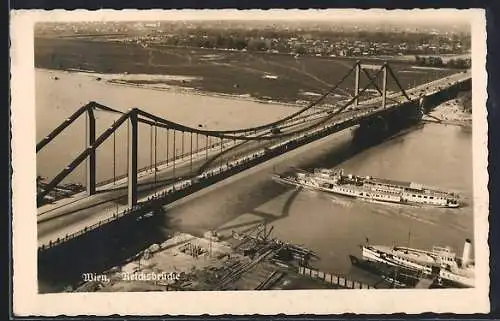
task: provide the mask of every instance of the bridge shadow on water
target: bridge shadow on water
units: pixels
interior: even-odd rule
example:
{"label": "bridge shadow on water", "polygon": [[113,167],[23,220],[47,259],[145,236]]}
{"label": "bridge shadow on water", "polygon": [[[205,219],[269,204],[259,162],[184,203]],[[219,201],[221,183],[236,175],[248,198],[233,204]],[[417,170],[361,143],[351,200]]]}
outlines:
{"label": "bridge shadow on water", "polygon": [[312,160],[303,163],[302,165],[304,169],[309,170],[320,167],[325,168],[333,168],[363,152],[387,142],[400,139],[410,132],[424,127],[420,124],[416,124],[405,128],[390,130],[385,130],[374,135],[373,131],[359,128],[353,129],[352,139],[334,147],[334,148]]}
{"label": "bridge shadow on water", "polygon": [[[264,223],[269,224],[284,219],[290,215],[290,211],[294,202],[302,190],[301,188],[296,188],[286,199],[280,213],[270,213],[257,209],[258,205],[263,204],[290,191],[290,187],[277,184],[271,180],[258,181],[256,186],[252,184],[252,192],[242,196],[238,196],[242,201],[231,209],[237,216],[247,214],[255,217],[248,222],[230,224],[218,229],[219,232],[226,232],[236,228],[242,232],[249,232],[258,224]],[[303,160],[294,162],[294,165],[307,170],[320,167],[331,168],[339,165],[357,155],[367,150],[378,146],[383,143],[395,140],[400,139],[410,132],[422,128],[424,125],[417,124],[409,127],[383,132],[382,135],[374,135],[370,131],[353,129],[352,138],[333,145],[321,152],[315,153],[314,157],[307,157]],[[294,170],[289,167],[278,171],[282,174],[292,173]],[[250,177],[248,184],[253,183]]]}
{"label": "bridge shadow on water", "polygon": [[[239,231],[245,233],[251,231],[258,224],[263,224],[261,223],[269,224],[279,220],[281,220],[289,216],[292,205],[299,194],[300,194],[301,188],[298,188],[288,197],[284,204],[280,214],[277,215],[254,209],[247,213],[257,217],[256,219],[249,222],[234,224],[222,227],[217,229],[218,232],[225,232],[237,228],[248,227]],[[230,236],[225,237],[230,239]]]}

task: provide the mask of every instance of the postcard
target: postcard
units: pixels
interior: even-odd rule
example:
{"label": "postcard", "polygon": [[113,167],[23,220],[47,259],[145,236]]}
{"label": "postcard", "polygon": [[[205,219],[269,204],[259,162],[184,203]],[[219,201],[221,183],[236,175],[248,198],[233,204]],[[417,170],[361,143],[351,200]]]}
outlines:
{"label": "postcard", "polygon": [[14,312],[18,315],[138,315],[261,314],[422,313],[426,312],[479,313],[489,312],[488,190],[487,185],[486,35],[484,10],[418,10],[273,10],[131,10],[63,11],[23,10],[11,12],[11,70],[13,280]]}

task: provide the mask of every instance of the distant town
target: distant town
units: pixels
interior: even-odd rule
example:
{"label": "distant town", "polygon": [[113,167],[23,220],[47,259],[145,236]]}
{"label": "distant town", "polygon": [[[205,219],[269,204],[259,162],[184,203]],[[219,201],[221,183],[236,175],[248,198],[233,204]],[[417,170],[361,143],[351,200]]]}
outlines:
{"label": "distant town", "polygon": [[37,37],[56,35],[70,37],[105,36],[107,41],[111,40],[136,44],[145,47],[153,44],[158,45],[256,52],[264,52],[276,54],[307,55],[326,57],[373,57],[388,56],[399,60],[410,59],[418,65],[458,68],[470,68],[470,34],[467,28],[456,26],[444,28],[357,25],[315,23],[311,25],[249,21],[242,22],[222,21],[210,21],[206,22],[196,21],[161,22],[110,22],[106,23],[96,22],[61,24],[45,24],[37,26]]}

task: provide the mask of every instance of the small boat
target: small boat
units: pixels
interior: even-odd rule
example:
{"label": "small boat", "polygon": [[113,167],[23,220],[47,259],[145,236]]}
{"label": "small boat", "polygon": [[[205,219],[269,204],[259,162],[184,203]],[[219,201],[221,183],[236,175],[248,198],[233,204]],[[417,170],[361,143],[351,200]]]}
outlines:
{"label": "small boat", "polygon": [[460,206],[459,197],[456,193],[442,191],[412,182],[405,182],[372,177],[370,176],[358,176],[350,174],[345,175],[342,169],[337,170],[333,169],[316,169],[312,172],[298,170],[292,175],[274,175],[273,178],[277,182],[340,195],[374,201],[394,203],[409,205],[415,205],[437,207],[456,208]]}

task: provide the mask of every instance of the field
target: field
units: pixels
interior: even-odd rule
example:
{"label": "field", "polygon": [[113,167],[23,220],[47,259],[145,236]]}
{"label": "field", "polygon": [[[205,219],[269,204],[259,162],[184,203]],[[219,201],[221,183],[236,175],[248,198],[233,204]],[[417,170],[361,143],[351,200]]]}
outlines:
{"label": "field", "polygon": [[[127,74],[127,79],[120,81],[138,85],[157,84],[168,86],[182,87],[201,92],[234,95],[262,100],[296,103],[311,101],[339,81],[350,70],[355,60],[330,57],[296,57],[284,54],[255,53],[194,48],[167,47],[157,43],[146,47],[130,43],[98,39],[78,38],[35,38],[35,66],[39,68],[65,70],[77,69],[108,74]],[[437,69],[417,69],[407,62],[398,62],[390,63],[404,89],[457,72],[457,70]],[[338,98],[353,95],[354,76],[350,75],[335,93]],[[393,91],[397,90],[396,83],[389,78],[388,90]],[[362,74],[361,87],[367,84],[367,78]],[[366,64],[380,64],[381,60],[372,60]],[[153,77],[153,75],[163,75],[169,77]],[[134,79],[134,74],[142,76]],[[152,76],[145,79],[144,74]]]}

